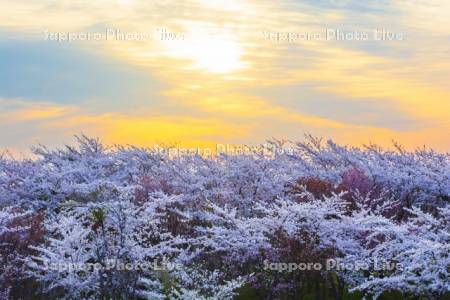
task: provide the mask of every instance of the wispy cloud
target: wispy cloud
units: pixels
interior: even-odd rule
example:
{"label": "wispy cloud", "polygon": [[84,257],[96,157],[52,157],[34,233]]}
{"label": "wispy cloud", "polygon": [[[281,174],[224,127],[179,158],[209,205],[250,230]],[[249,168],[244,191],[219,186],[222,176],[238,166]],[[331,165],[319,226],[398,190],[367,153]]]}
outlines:
{"label": "wispy cloud", "polygon": [[[450,131],[448,116],[450,112],[450,32],[449,3],[443,0],[421,1],[404,0],[386,1],[213,1],[191,0],[179,2],[130,0],[110,1],[42,1],[22,2],[0,0],[1,51],[9,58],[0,62],[8,70],[0,79],[0,97],[29,99],[34,101],[32,108],[28,108],[28,120],[17,118],[15,122],[39,121],[43,132],[62,122],[64,134],[90,130],[111,140],[148,143],[156,139],[184,140],[188,143],[225,140],[244,142],[257,142],[274,135],[292,137],[306,131],[336,137],[351,143],[378,142],[385,144],[393,137],[410,146],[426,144],[447,150],[449,146],[442,133]],[[271,41],[263,33],[326,33],[326,29],[372,33],[376,28],[403,35],[403,40],[351,41],[318,39],[287,41]],[[152,34],[144,40],[127,37],[67,42],[45,40],[47,33],[107,33],[108,29],[116,29],[125,34]],[[47,111],[39,108],[41,102],[48,102],[55,106]],[[6,104],[1,104],[0,114],[10,114]],[[8,135],[6,145],[14,144]],[[24,124],[23,138],[29,125]]]}

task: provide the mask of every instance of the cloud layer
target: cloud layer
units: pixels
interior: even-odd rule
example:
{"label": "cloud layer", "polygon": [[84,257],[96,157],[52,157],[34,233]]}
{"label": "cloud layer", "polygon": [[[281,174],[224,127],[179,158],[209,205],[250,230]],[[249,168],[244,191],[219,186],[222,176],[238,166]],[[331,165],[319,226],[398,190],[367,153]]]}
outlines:
{"label": "cloud layer", "polygon": [[[147,145],[157,142],[180,142],[191,145],[204,145],[217,142],[257,143],[273,136],[294,138],[307,131],[353,144],[376,142],[386,146],[393,138],[410,147],[426,145],[442,150],[450,150],[450,142],[445,133],[450,131],[448,116],[450,112],[450,4],[445,0],[419,1],[280,1],[206,1],[200,0],[151,2],[135,0],[105,1],[42,1],[0,1],[0,66],[2,70],[0,77],[0,124],[9,130],[0,133],[0,147],[26,149],[37,141],[58,144],[79,131],[102,136],[111,143],[120,142]],[[57,42],[49,38],[49,32],[64,38],[71,34],[78,40]],[[355,40],[358,34],[368,34],[369,40]],[[326,38],[327,30],[339,37]],[[377,37],[385,40],[374,40],[374,30],[378,30]],[[393,39],[394,34],[402,35],[402,39]]]}

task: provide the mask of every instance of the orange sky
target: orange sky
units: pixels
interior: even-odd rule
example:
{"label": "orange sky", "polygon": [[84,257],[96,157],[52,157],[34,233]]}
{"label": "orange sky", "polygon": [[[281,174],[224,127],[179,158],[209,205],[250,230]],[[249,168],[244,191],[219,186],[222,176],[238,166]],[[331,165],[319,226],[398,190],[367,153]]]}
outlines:
{"label": "orange sky", "polygon": [[[223,0],[151,1],[128,0],[112,1],[0,1],[0,127],[0,147],[23,153],[38,142],[56,146],[72,140],[71,136],[80,132],[101,137],[105,142],[144,145],[175,142],[188,146],[203,146],[218,143],[260,143],[271,137],[298,139],[306,132],[354,145],[372,142],[387,146],[394,139],[409,148],[425,145],[444,151],[450,150],[450,3],[444,0],[342,1],[227,1]],[[388,33],[380,41],[381,29]],[[362,35],[367,39],[357,40]]]}

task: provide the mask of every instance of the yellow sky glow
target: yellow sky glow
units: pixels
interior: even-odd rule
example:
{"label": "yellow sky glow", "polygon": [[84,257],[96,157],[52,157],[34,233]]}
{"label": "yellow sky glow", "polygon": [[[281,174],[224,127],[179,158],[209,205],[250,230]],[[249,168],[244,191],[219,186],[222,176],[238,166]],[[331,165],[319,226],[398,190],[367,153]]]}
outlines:
{"label": "yellow sky glow", "polygon": [[[175,3],[132,0],[102,1],[59,1],[43,0],[31,2],[0,0],[0,30],[11,40],[14,36],[42,42],[44,31],[63,32],[82,32],[118,28],[124,32],[153,33],[153,38],[146,40],[73,41],[73,46],[151,76],[162,85],[155,88],[150,81],[133,91],[133,98],[119,101],[119,107],[89,109],[89,104],[97,101],[94,95],[71,103],[51,99],[21,99],[0,94],[0,124],[31,126],[51,143],[51,136],[58,134],[64,137],[81,131],[103,136],[108,142],[147,145],[158,142],[180,142],[186,145],[210,145],[215,142],[258,143],[272,137],[300,138],[304,132],[326,136],[351,144],[374,142],[387,146],[393,138],[409,147],[426,145],[442,150],[449,150],[450,80],[450,3],[444,0],[420,1],[394,1],[378,10],[359,10],[350,5],[342,10],[299,2],[192,0]],[[344,28],[354,30],[367,30],[381,26],[405,33],[405,40],[373,42],[312,40],[289,42],[278,42],[264,39],[263,31],[280,32],[321,32],[326,28]],[[37,140],[35,134],[20,142],[25,147]],[[16,148],[15,141],[3,145]],[[159,100],[147,96],[150,90]]]}

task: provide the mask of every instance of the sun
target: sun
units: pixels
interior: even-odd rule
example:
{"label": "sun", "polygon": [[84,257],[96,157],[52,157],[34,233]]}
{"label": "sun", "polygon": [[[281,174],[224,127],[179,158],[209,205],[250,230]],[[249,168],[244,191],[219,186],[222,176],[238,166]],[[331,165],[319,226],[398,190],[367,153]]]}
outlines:
{"label": "sun", "polygon": [[185,40],[169,43],[172,48],[171,54],[172,52],[177,58],[187,59],[190,63],[189,67],[212,73],[231,73],[243,68],[245,66],[242,60],[244,52],[239,43],[228,34],[208,34],[200,30],[190,30],[189,34],[186,34]]}
{"label": "sun", "polygon": [[224,40],[213,39],[209,40],[199,41],[194,47],[194,52],[191,54],[195,61],[194,66],[215,73],[229,73],[242,68],[241,55],[241,51],[236,42]]}

